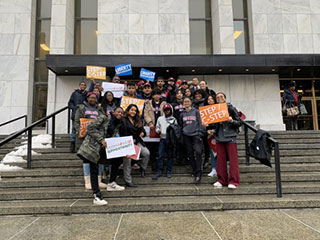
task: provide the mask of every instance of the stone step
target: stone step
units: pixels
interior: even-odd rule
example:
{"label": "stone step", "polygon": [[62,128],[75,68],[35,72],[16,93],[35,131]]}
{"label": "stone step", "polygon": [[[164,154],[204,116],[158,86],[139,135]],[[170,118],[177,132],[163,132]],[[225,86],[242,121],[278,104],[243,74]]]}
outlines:
{"label": "stone step", "polygon": [[320,194],[288,194],[279,199],[272,195],[247,195],[234,197],[233,195],[229,196],[198,196],[158,197],[156,202],[154,197],[128,198],[112,198],[108,199],[109,205],[97,207],[92,204],[92,199],[87,199],[57,200],[55,201],[49,200],[2,201],[0,207],[0,215],[33,215],[56,214],[62,214],[66,215],[77,214],[104,213],[143,212],[161,212],[184,211],[218,211],[229,210],[252,209],[264,209],[315,208],[320,207]]}
{"label": "stone step", "polygon": [[[180,196],[217,196],[232,195],[236,196],[241,195],[253,195],[260,194],[258,195],[276,194],[276,190],[274,185],[248,184],[242,184],[236,189],[231,192],[228,188],[216,189],[210,184],[203,184],[199,185],[189,184],[173,184],[169,185],[142,185],[135,189],[127,188],[123,191],[109,192],[105,190],[102,190],[104,196],[108,198],[118,198],[123,197],[127,198],[136,197],[157,197]],[[91,199],[92,195],[92,190],[85,190],[84,187],[53,187],[51,188],[14,188],[0,189],[0,203],[3,201],[25,200],[68,199],[72,199],[76,198],[81,199]],[[320,194],[320,187],[318,183],[310,182],[306,182],[302,183],[284,183],[282,187],[283,194],[304,194],[309,193]]]}
{"label": "stone step", "polygon": [[[0,188],[23,188],[52,187],[67,187],[84,186],[84,179],[82,174],[78,175],[74,176],[69,175],[69,176],[54,175],[38,177],[11,177],[7,178],[2,176],[2,180],[0,182]],[[163,177],[156,180],[152,180],[152,174],[146,176],[146,178],[142,178],[136,175],[133,176],[133,182],[138,185],[157,185],[162,184],[166,185],[175,184],[193,184],[194,178],[189,174],[173,174],[172,178],[170,179]],[[240,175],[241,183],[256,184],[261,184],[261,183],[273,186],[275,186],[275,173],[251,174],[253,173],[248,174],[244,173]],[[320,172],[310,172],[308,173],[283,173],[281,177],[282,182],[291,182],[289,183],[298,182],[320,182]],[[204,173],[201,183],[204,184],[211,184],[215,182],[216,178],[207,177]],[[119,177],[117,181],[120,184],[124,184],[122,177]]]}

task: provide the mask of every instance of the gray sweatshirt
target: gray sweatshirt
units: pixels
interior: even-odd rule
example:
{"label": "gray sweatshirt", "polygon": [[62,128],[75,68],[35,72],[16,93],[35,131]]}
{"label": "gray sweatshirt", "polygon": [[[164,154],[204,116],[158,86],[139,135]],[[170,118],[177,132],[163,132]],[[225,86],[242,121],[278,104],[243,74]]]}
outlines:
{"label": "gray sweatshirt", "polygon": [[191,136],[195,136],[199,135],[202,127],[202,125],[199,110],[193,108],[189,111],[183,111],[180,116],[180,124],[182,128],[183,132],[184,135]]}

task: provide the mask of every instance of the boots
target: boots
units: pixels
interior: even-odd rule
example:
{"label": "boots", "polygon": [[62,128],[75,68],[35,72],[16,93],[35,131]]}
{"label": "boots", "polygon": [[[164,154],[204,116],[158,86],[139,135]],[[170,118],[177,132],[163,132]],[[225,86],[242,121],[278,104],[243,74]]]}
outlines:
{"label": "boots", "polygon": [[99,188],[102,189],[107,189],[107,184],[103,183],[102,180],[102,176],[98,176],[98,180]]}
{"label": "boots", "polygon": [[92,190],[90,176],[84,176],[85,184],[85,189],[88,190]]}

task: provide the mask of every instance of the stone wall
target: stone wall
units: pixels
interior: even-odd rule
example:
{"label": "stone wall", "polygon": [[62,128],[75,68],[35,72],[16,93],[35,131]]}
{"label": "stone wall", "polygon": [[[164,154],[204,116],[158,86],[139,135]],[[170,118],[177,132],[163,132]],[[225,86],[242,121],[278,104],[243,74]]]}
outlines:
{"label": "stone wall", "polygon": [[250,38],[252,45],[252,52],[257,54],[264,53],[273,53],[277,54],[286,53],[320,53],[320,0],[249,0],[250,18],[250,24],[251,34]]}
{"label": "stone wall", "polygon": [[[0,85],[0,123],[4,122],[27,113],[29,117],[29,123],[31,122],[32,110],[33,88],[34,51],[35,27],[35,0],[2,0],[0,3]],[[11,133],[24,127],[24,119],[0,128],[0,133]]]}

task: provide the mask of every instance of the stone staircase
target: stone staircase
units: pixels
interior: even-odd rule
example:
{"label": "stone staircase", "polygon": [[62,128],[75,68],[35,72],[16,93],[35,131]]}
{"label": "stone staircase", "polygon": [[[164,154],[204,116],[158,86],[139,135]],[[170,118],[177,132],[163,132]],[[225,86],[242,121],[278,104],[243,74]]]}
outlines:
{"label": "stone staircase", "polygon": [[[283,198],[276,197],[274,168],[268,168],[252,158],[250,167],[245,165],[244,136],[240,135],[238,139],[239,160],[241,183],[240,187],[234,190],[213,188],[212,184],[216,179],[207,177],[208,169],[204,173],[202,183],[198,185],[193,184],[193,179],[190,174],[191,170],[189,166],[174,166],[172,179],[164,177],[156,181],[151,179],[152,174],[151,168],[147,170],[147,178],[138,177],[138,170],[133,170],[133,179],[139,188],[128,188],[121,192],[111,192],[103,191],[104,196],[109,202],[108,206],[97,207],[92,205],[92,192],[84,190],[82,163],[75,154],[69,153],[69,135],[57,135],[57,149],[34,149],[39,155],[33,155],[32,170],[25,169],[9,172],[0,172],[0,215],[82,214],[97,213],[148,212],[192,211],[256,209],[309,208],[320,208],[320,132],[314,131],[304,131],[294,132],[288,131],[286,132],[272,132],[272,136],[280,142],[281,170],[283,193]],[[17,139],[7,144],[0,149],[0,159],[16,146],[21,145],[22,139]],[[25,168],[25,163],[9,164]],[[119,178],[118,183],[123,185],[123,179]],[[5,136],[0,136],[1,140]]]}

